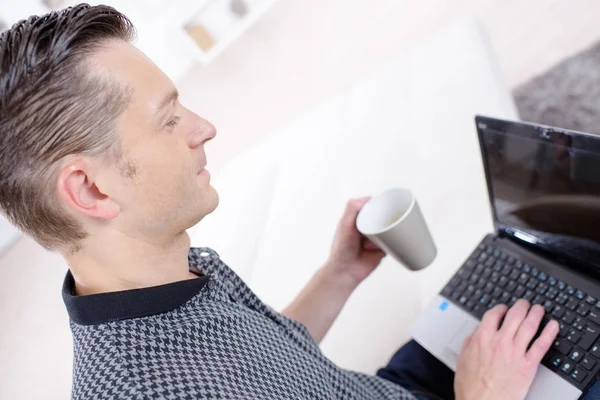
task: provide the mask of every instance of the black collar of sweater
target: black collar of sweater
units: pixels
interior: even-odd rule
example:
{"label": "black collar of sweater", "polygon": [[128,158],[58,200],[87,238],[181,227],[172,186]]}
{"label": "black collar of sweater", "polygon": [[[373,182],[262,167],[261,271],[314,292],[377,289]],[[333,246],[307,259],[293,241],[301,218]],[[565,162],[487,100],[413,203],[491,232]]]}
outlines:
{"label": "black collar of sweater", "polygon": [[[158,314],[170,311],[184,304],[197,294],[209,280],[208,276],[202,276],[196,279],[192,279],[151,287],[121,291],[79,296],[75,294],[75,282],[70,270],[66,275],[62,290],[62,296],[70,318],[75,323],[81,325],[93,325]],[[189,269],[197,275],[197,270]]]}

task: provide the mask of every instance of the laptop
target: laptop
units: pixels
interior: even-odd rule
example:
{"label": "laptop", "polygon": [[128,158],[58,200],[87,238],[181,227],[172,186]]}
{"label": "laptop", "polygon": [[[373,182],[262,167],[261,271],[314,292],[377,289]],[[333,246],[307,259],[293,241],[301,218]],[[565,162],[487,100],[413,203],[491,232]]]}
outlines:
{"label": "laptop", "polygon": [[477,116],[475,120],[496,232],[486,235],[452,278],[418,318],[412,329],[412,337],[438,359],[454,370],[463,341],[479,323],[484,313],[497,304],[513,305],[520,297],[545,307],[544,325],[552,318],[560,322],[560,333],[539,367],[527,400],[576,400],[597,380],[600,364],[600,136],[545,126]]}

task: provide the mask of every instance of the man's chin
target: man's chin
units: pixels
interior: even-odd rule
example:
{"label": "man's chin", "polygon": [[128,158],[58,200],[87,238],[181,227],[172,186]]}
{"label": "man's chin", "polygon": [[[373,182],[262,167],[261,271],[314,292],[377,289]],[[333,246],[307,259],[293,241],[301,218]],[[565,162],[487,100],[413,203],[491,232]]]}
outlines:
{"label": "man's chin", "polygon": [[217,191],[211,186],[206,192],[202,194],[203,200],[203,204],[199,205],[197,211],[194,215],[193,221],[191,221],[190,227],[193,227],[201,221],[208,215],[215,211],[219,204],[219,196]]}

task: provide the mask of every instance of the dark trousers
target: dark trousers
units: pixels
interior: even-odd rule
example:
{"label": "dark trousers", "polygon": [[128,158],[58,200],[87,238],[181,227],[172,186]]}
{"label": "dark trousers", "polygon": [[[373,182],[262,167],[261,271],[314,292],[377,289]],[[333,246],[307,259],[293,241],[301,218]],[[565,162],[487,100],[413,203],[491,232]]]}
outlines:
{"label": "dark trousers", "polygon": [[[394,355],[387,366],[379,370],[377,375],[383,378],[396,383],[409,390],[420,400],[454,400],[454,392],[453,387],[454,373],[417,343],[411,340]],[[600,400],[600,380],[580,399],[585,400]]]}

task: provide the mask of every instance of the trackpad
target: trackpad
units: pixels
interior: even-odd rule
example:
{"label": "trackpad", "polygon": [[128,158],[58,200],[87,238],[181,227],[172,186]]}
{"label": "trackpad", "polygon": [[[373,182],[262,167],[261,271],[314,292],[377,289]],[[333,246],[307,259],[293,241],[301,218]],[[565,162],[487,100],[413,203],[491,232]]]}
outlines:
{"label": "trackpad", "polygon": [[464,341],[474,330],[478,326],[478,322],[467,320],[452,339],[448,345],[447,349],[453,352],[457,356],[459,355]]}

